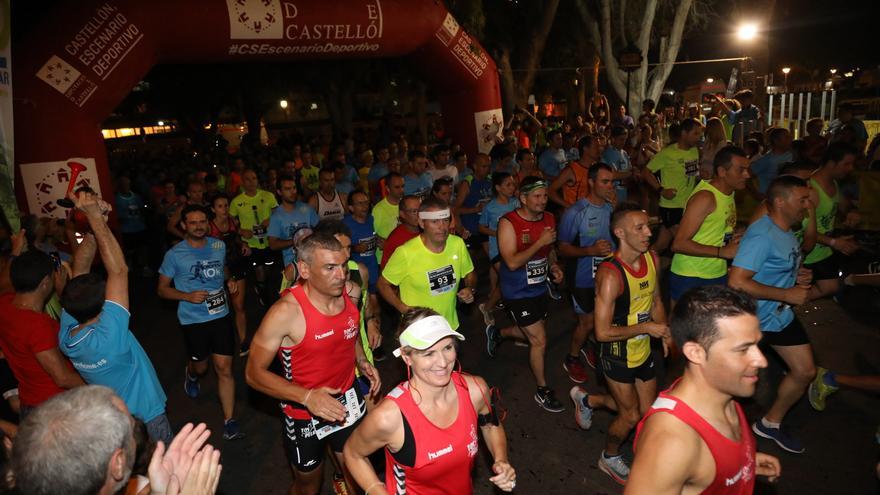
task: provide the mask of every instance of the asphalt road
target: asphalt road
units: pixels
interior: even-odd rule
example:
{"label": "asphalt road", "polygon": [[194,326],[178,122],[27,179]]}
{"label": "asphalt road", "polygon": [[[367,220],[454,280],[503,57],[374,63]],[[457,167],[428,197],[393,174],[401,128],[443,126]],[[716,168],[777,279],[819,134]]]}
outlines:
{"label": "asphalt road", "polygon": [[[615,494],[623,490],[595,467],[612,414],[598,410],[590,432],[577,429],[568,395],[571,384],[561,365],[576,318],[568,303],[552,302],[548,324],[547,379],[568,409],[559,415],[543,411],[533,400],[534,382],[528,367],[527,348],[503,343],[495,360],[485,357],[482,319],[475,306],[461,306],[462,331],[467,337],[459,357],[464,370],[482,376],[502,390],[502,405],[507,411],[506,426],[511,462],[517,471],[517,494]],[[285,494],[292,478],[283,453],[277,402],[247,387],[243,379],[244,360],[235,358],[236,394],[236,415],[247,438],[229,443],[222,440],[222,418],[216,392],[216,380],[210,375],[202,383],[200,398],[191,401],[183,392],[184,344],[177,323],[174,305],[156,299],[154,279],[132,279],[132,329],[152,359],[168,397],[167,411],[175,430],[187,422],[205,421],[213,431],[211,443],[222,450],[223,471],[220,494]],[[808,451],[801,455],[788,454],[764,439],[758,439],[758,449],[780,457],[784,474],[779,482],[772,485],[759,481],[756,493],[779,494],[879,494],[880,486],[873,472],[880,455],[874,436],[880,422],[880,396],[844,389],[829,398],[825,412],[815,412],[804,398],[786,417],[786,426],[803,441]],[[797,310],[814,344],[817,362],[841,373],[880,374],[880,326],[875,314],[844,310],[835,302],[827,299]],[[769,406],[782,371],[778,360],[771,359],[771,366],[761,374],[756,398],[743,402],[748,416],[753,421]],[[495,493],[488,480],[490,462],[484,447],[474,475],[475,494]],[[392,358],[378,365],[386,392],[402,378],[402,366]],[[249,293],[248,303],[251,332],[256,328],[262,310]],[[591,392],[603,390],[592,372],[587,387]],[[485,297],[488,280],[480,271],[480,297]],[[326,480],[323,494],[333,492]],[[681,364],[670,363],[670,374]]]}

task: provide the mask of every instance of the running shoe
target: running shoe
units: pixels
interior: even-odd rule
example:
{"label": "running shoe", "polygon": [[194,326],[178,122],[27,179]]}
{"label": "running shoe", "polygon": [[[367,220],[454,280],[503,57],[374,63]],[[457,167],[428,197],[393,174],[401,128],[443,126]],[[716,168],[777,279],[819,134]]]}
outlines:
{"label": "running shoe", "polygon": [[818,411],[823,411],[826,406],[826,398],[840,388],[830,385],[824,381],[829,371],[823,367],[818,367],[816,376],[809,386],[808,393],[809,402],[814,409]]}
{"label": "running shoe", "polygon": [[547,279],[546,283],[548,290],[548,294],[553,300],[558,301],[562,299],[562,295],[560,290],[559,285]]}
{"label": "running shoe", "polygon": [[616,482],[622,485],[626,484],[630,470],[630,468],[626,463],[622,455],[607,457],[603,449],[598,462],[598,468],[603,472],[609,476]]}
{"label": "running shoe", "polygon": [[588,375],[584,366],[577,357],[568,356],[564,357],[563,366],[569,377],[574,383],[583,383],[588,379]]}
{"label": "running shoe", "polygon": [[239,357],[244,357],[248,355],[249,353],[249,349],[250,343],[246,341],[240,344],[239,353]]}
{"label": "running shoe", "polygon": [[595,370],[597,361],[594,343],[589,339],[586,344],[580,348],[580,352],[589,367]]}
{"label": "running shoe", "polygon": [[575,419],[578,426],[583,430],[589,430],[591,426],[593,409],[588,404],[588,400],[589,394],[581,386],[574,386],[570,391],[570,397],[574,404],[575,410]]}
{"label": "running shoe", "polygon": [[485,326],[494,325],[495,323],[494,315],[491,310],[487,308],[486,303],[482,303],[477,306],[482,315],[484,322]]}
{"label": "running shoe", "polygon": [[752,425],[752,429],[755,434],[766,439],[773,440],[779,447],[788,452],[798,454],[802,453],[806,450],[799,441],[789,435],[780,428],[775,428],[765,427],[760,419]]}
{"label": "running shoe", "polygon": [[189,371],[187,366],[185,369],[185,377],[184,388],[186,395],[193,399],[198,398],[200,391],[200,386],[199,381],[197,377],[194,378],[190,376]]}
{"label": "running shoe", "polygon": [[496,351],[501,339],[500,331],[493,325],[488,325],[485,329],[487,340],[487,348],[486,346],[487,353],[490,358],[495,358]]}
{"label": "running shoe", "polygon": [[235,440],[244,438],[245,434],[241,431],[239,425],[235,419],[230,419],[224,422],[224,431],[223,438],[226,440]]}
{"label": "running shoe", "polygon": [[333,476],[333,480],[332,484],[335,495],[350,495],[350,492],[343,476],[337,472]]}
{"label": "running shoe", "polygon": [[546,387],[538,387],[534,397],[536,402],[544,409],[547,411],[556,413],[564,411],[564,408],[560,402],[556,399],[553,391]]}

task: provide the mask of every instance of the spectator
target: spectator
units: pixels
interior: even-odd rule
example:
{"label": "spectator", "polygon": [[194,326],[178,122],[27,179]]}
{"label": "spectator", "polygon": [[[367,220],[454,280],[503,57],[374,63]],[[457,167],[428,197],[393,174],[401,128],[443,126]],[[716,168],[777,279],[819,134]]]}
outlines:
{"label": "spectator", "polygon": [[760,131],[762,128],[762,114],[759,108],[753,104],[754,95],[751,90],[745,89],[740,91],[735,95],[735,99],[741,104],[741,108],[733,112],[730,120],[733,128],[732,135],[732,140],[734,144],[741,145],[749,134],[754,131]]}
{"label": "spectator", "polygon": [[58,270],[49,256],[40,251],[31,250],[13,259],[10,269],[11,282],[15,292],[0,295],[0,346],[9,363],[18,382],[21,407],[20,415],[23,420],[35,407],[66,389],[84,385],[82,380],[58,349],[58,323],[43,311],[44,305],[55,290],[55,280]]}
{"label": "spectator", "polygon": [[851,127],[854,137],[852,144],[860,153],[864,151],[868,139],[868,135],[864,123],[859,119],[855,117],[853,112],[854,108],[851,103],[846,102],[838,105],[838,117],[829,123],[828,134],[832,136],[831,141],[837,141],[841,139],[841,133],[847,125]]}
{"label": "spectator", "polygon": [[95,274],[82,274],[72,279],[65,287],[61,300],[63,309],[59,339],[64,344],[60,348],[88,383],[110,387],[123,399],[133,415],[145,422],[151,440],[170,442],[173,433],[165,411],[165,395],[152,364],[142,347],[128,328],[129,320],[128,270],[120,246],[110,231],[102,214],[102,202],[96,196],[81,192],[76,201],[76,208],[86,214],[95,237],[107,275],[106,282]]}
{"label": "spectator", "polygon": [[[116,493],[128,483],[136,453],[133,421],[124,403],[108,388],[101,386],[86,386],[59,395],[48,401],[23,422],[12,451],[16,488],[21,495],[40,495],[54,493],[73,495],[100,495]],[[219,452],[208,445],[202,447],[210,434],[202,424],[194,428],[191,424],[185,426],[167,448],[160,441],[153,455],[150,465],[150,494],[215,494],[220,475]]]}

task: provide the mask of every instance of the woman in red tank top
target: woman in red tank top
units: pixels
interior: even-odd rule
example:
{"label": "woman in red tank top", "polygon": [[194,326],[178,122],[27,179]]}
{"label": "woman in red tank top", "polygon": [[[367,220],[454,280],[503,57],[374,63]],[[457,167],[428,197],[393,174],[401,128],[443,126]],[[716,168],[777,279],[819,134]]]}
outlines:
{"label": "woman in red tank top", "polygon": [[[509,492],[515,487],[515,472],[508,462],[506,436],[488,400],[491,392],[482,378],[454,371],[457,355],[454,339],[464,340],[463,336],[451,328],[446,320],[430,309],[414,308],[404,314],[401,323],[400,348],[393,353],[402,358],[407,365],[410,378],[393,389],[376,409],[369,413],[347,441],[344,451],[346,466],[367,495],[467,495],[473,493],[471,473],[478,448],[477,428],[481,430],[485,442],[494,460],[492,482],[502,490]],[[380,480],[367,459],[370,454],[384,446],[387,464],[385,482]]]}
{"label": "woman in red tank top", "polygon": [[247,271],[246,258],[250,253],[247,244],[241,242],[238,232],[238,227],[234,218],[229,215],[229,197],[222,193],[218,193],[211,201],[212,218],[210,222],[210,231],[209,236],[223,241],[226,245],[226,265],[230,272],[231,277],[237,285],[237,291],[230,296],[235,318],[235,324],[240,344],[240,356],[247,355],[249,344],[247,338],[247,323],[245,307],[246,279]]}

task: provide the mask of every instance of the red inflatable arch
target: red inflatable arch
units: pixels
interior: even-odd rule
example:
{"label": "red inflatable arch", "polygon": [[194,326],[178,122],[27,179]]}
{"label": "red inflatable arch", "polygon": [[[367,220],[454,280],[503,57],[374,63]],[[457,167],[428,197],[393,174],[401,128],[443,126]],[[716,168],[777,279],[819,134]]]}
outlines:
{"label": "red inflatable arch", "polygon": [[501,104],[496,65],[477,41],[463,30],[439,0],[71,0],[52,10],[27,38],[13,45],[14,120],[17,200],[24,210],[43,215],[61,216],[55,200],[62,197],[70,181],[71,162],[86,166],[77,183],[97,183],[106,197],[112,190],[100,124],[152,67],[160,63],[204,63],[250,61],[283,61],[409,56],[439,97],[447,134],[469,152],[490,148],[493,136],[500,132]]}

